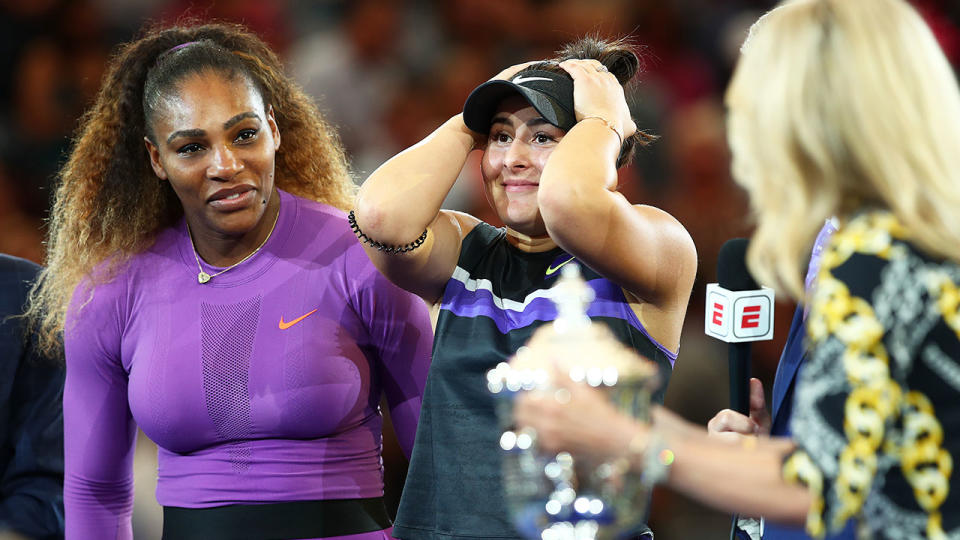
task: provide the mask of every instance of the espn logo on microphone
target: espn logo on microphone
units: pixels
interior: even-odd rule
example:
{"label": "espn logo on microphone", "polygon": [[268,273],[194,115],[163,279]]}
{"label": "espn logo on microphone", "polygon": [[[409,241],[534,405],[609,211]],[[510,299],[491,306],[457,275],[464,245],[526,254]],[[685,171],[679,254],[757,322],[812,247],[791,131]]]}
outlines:
{"label": "espn logo on microphone", "polygon": [[773,311],[774,294],[772,289],[763,287],[759,290],[731,291],[715,283],[707,285],[706,301],[705,334],[729,343],[765,340],[773,339]]}

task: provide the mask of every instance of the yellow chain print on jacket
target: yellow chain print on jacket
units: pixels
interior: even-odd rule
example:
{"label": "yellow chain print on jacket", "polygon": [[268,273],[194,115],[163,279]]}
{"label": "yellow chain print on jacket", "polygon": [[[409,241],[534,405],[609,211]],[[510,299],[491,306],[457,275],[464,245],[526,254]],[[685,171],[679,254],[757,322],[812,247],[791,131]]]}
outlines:
{"label": "yellow chain print on jacket", "polygon": [[[834,277],[832,271],[844,263],[855,253],[873,255],[890,260],[905,252],[903,246],[894,244],[893,240],[906,238],[905,231],[891,214],[875,213],[859,216],[837,231],[825,252],[807,322],[808,336],[813,347],[832,336],[845,347],[841,359],[850,389],[844,408],[844,432],[847,442],[839,455],[837,477],[832,489],[839,507],[833,510],[831,528],[838,528],[861,511],[877,472],[878,452],[899,457],[904,476],[913,489],[917,502],[928,514],[927,539],[945,539],[939,508],[947,497],[952,464],[950,454],[942,448],[943,432],[929,401],[921,392],[913,391],[904,396],[900,386],[891,378],[889,356],[883,341],[885,331],[868,300],[851,295],[846,285]],[[934,289],[938,295],[938,306],[948,324],[960,337],[960,289],[945,275]],[[807,532],[816,538],[825,535],[823,481],[818,482],[808,484],[816,499],[807,518]],[[815,466],[804,452],[798,452],[785,462],[784,475],[788,480],[816,476],[806,468]],[[885,428],[897,419],[903,420],[903,438],[899,441],[889,440]]]}
{"label": "yellow chain print on jacket", "polygon": [[843,450],[840,455],[838,476],[834,488],[838,497],[839,505],[834,514],[833,528],[841,526],[851,517],[856,516],[869,492],[877,469],[877,458],[875,450],[866,438],[854,438]]}
{"label": "yellow chain print on jacket", "polygon": [[871,346],[862,348],[856,347],[847,348],[842,356],[845,372],[851,385],[861,386],[882,383],[889,378],[889,362],[886,350],[878,341]]}
{"label": "yellow chain print on jacket", "polygon": [[944,320],[951,329],[960,337],[960,288],[945,275],[941,275],[937,289],[935,293],[938,295],[937,304]]}
{"label": "yellow chain print on jacket", "polygon": [[787,482],[805,486],[814,497],[806,519],[805,528],[811,536],[818,538],[825,534],[826,528],[823,519],[823,512],[825,507],[823,495],[823,478],[821,472],[803,450],[793,453],[783,464],[783,477]]}
{"label": "yellow chain print on jacket", "polygon": [[952,459],[948,452],[941,447],[943,440],[943,430],[935,415],[933,406],[921,392],[909,392],[906,398],[906,406],[903,411],[904,430],[901,451],[901,467],[908,482],[913,489],[917,502],[929,515],[927,527],[927,537],[931,539],[945,539],[946,535],[942,529],[939,508],[946,498],[949,490],[949,478],[952,472]]}
{"label": "yellow chain print on jacket", "polygon": [[859,216],[848,223],[835,233],[824,253],[820,272],[840,266],[854,253],[869,254],[889,259],[893,246],[892,238],[906,238],[906,231],[891,214],[874,213]]}
{"label": "yellow chain print on jacket", "polygon": [[[836,337],[846,348],[842,358],[851,390],[845,404],[844,429],[848,443],[841,451],[838,474],[833,488],[839,505],[834,512],[831,527],[840,527],[851,517],[857,515],[870,491],[876,471],[876,454],[885,436],[885,428],[895,410],[895,401],[900,392],[891,390],[888,357],[882,342],[883,328],[869,303],[862,299],[851,295],[844,284],[825,273],[821,277],[815,297],[824,319],[823,323],[826,334]],[[870,240],[871,246],[879,251],[888,251],[881,238],[875,237]],[[825,283],[830,296],[820,301],[819,287]]]}

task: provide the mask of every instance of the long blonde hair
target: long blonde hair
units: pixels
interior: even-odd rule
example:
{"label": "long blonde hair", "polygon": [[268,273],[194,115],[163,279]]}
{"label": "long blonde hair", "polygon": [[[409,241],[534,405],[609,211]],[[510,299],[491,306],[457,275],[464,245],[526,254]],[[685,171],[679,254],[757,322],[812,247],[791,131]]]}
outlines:
{"label": "long blonde hair", "polygon": [[756,279],[802,300],[803,292],[802,270],[807,264],[811,242],[827,217],[834,215],[842,219],[859,210],[871,207],[889,209],[910,232],[916,245],[933,255],[960,261],[960,155],[960,92],[953,72],[929,28],[911,6],[901,0],[790,0],[763,16],[751,29],[725,99],[729,110],[728,136],[733,154],[733,176],[749,192],[757,223],[747,260]]}
{"label": "long blonde hair", "polygon": [[[325,120],[311,99],[284,73],[279,58],[261,39],[238,24],[212,23],[150,28],[142,37],[120,47],[111,62],[96,101],[81,120],[72,152],[58,176],[47,239],[46,265],[31,293],[26,316],[39,329],[40,349],[49,353],[57,350],[69,302],[77,285],[86,277],[98,282],[108,281],[131,256],[150,247],[159,231],[175,223],[184,212],[169,183],[158,181],[151,168],[142,138],[148,134],[149,113],[144,110],[144,86],[151,71],[161,63],[157,60],[183,44],[208,40],[241,59],[238,69],[264,93],[264,101],[272,105],[284,142],[276,155],[276,186],[297,195],[345,209],[353,202],[354,186],[348,175],[346,159],[335,129]],[[166,78],[160,89],[168,90],[186,73],[203,71],[210,64],[198,59]]]}

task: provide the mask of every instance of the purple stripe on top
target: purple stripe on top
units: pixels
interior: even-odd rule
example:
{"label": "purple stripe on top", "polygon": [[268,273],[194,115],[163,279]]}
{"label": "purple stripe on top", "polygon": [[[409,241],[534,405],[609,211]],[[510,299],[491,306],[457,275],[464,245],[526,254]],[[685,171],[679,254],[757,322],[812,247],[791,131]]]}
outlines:
{"label": "purple stripe on top", "polygon": [[[501,333],[506,334],[513,330],[529,326],[537,321],[551,321],[557,318],[558,312],[550,296],[549,289],[539,290],[527,296],[523,302],[499,298],[493,294],[488,280],[477,280],[468,278],[466,272],[458,267],[446,287],[441,309],[449,311],[457,316],[469,318],[483,316],[492,319]],[[678,354],[664,347],[647,332],[626,300],[621,287],[606,279],[598,278],[586,283],[595,292],[595,298],[586,312],[589,317],[608,317],[624,320],[645,336],[660,350],[665,354],[673,367]]]}

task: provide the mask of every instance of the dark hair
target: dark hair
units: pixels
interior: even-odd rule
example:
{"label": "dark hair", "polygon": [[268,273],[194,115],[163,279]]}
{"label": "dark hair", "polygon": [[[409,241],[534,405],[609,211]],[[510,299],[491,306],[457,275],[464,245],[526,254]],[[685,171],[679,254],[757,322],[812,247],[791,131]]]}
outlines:
{"label": "dark hair", "polygon": [[[576,59],[595,59],[605,66],[617,79],[626,88],[640,71],[640,60],[633,47],[626,38],[607,40],[597,37],[589,36],[567,44],[558,51],[553,59],[533,64],[523,69],[520,73],[535,70],[541,70],[553,72],[569,77],[568,73],[557,65],[562,61]],[[646,146],[660,137],[638,129],[632,136],[625,139],[616,163],[617,168],[630,164],[637,146]]]}
{"label": "dark hair", "polygon": [[47,265],[31,294],[28,316],[40,324],[41,349],[48,351],[58,347],[57,339],[74,289],[86,276],[98,282],[110,280],[123,261],[150,246],[160,230],[173,224],[182,216],[183,208],[168,182],[159,182],[154,173],[142,138],[149,133],[147,122],[157,108],[159,95],[170,91],[186,75],[209,70],[247,79],[259,89],[265,105],[271,104],[283,142],[275,157],[276,185],[283,190],[345,210],[351,205],[355,187],[348,174],[345,156],[335,131],[325,120],[312,100],[284,72],[278,56],[259,38],[241,25],[221,23],[187,25],[148,28],[140,38],[122,45],[113,56],[94,104],[84,113],[69,158],[58,175],[47,239]]}
{"label": "dark hair", "polygon": [[162,98],[174,89],[176,85],[189,75],[204,71],[216,72],[231,80],[249,82],[254,86],[266,105],[273,104],[268,89],[249,73],[249,69],[241,56],[225,49],[210,39],[203,39],[175,46],[161,53],[154,64],[147,72],[143,90],[142,105],[147,136],[155,144],[152,121],[157,111],[161,108]]}

